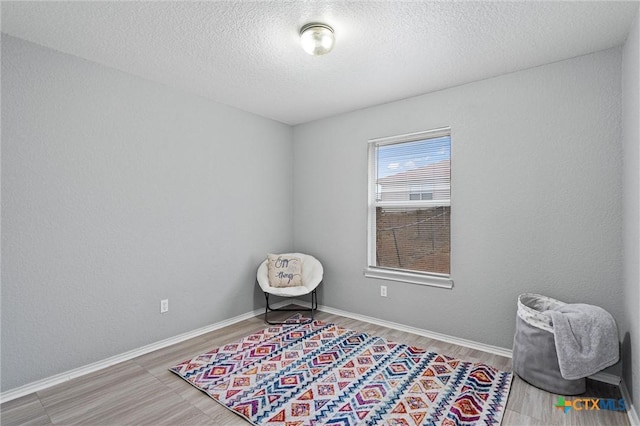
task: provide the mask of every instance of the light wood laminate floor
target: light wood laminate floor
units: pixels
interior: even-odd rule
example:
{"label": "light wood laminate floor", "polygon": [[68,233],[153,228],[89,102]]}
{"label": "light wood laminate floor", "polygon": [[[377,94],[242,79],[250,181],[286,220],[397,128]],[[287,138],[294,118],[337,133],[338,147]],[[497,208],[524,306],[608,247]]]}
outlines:
{"label": "light wood laminate floor", "polygon": [[[179,362],[252,333],[266,327],[261,315],[98,371],[0,405],[0,422],[3,426],[14,425],[246,425],[250,424],[167,370]],[[570,411],[566,414],[555,408],[559,396],[534,388],[515,375],[502,425],[630,425],[626,413],[603,410],[597,411]],[[365,332],[391,340],[412,345],[465,360],[483,362],[504,370],[511,370],[511,359],[340,316],[319,312],[315,318],[351,329]],[[579,397],[620,398],[618,387],[589,380],[587,393]]]}

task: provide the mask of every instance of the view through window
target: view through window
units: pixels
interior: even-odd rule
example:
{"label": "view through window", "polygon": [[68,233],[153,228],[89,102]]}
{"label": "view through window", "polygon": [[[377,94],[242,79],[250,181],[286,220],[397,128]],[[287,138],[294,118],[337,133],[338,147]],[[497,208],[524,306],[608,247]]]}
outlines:
{"label": "view through window", "polygon": [[370,171],[369,176],[370,195],[369,210],[369,267],[446,276],[450,276],[451,161],[451,142],[450,129],[446,128],[371,141],[369,148]]}

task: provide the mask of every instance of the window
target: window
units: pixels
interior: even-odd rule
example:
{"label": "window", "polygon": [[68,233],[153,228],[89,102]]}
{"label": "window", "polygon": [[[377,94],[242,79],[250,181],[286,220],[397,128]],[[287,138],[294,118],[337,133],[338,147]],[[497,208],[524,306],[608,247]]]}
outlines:
{"label": "window", "polygon": [[411,192],[409,195],[411,201],[412,200],[432,200],[433,198],[433,193],[431,192]]}
{"label": "window", "polygon": [[450,265],[451,169],[450,165],[451,139],[450,127],[428,131],[373,140],[369,141],[369,197],[368,220],[368,265],[365,276],[451,288]]}

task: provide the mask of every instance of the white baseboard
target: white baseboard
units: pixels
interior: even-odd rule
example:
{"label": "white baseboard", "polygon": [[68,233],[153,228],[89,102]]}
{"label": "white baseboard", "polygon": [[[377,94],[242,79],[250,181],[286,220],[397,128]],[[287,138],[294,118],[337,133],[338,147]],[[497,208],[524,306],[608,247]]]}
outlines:
{"label": "white baseboard", "polygon": [[634,426],[640,426],[640,420],[631,399],[628,389],[624,380],[622,380],[619,385],[620,391],[622,396],[625,401],[627,409],[627,415],[631,425]]}
{"label": "white baseboard", "polygon": [[401,324],[375,318],[325,306],[319,304],[318,309],[325,312],[350,318],[393,329],[418,335],[453,344],[486,352],[493,354],[510,358],[512,357],[512,350],[508,349],[447,335],[440,333]]}
{"label": "white baseboard", "polygon": [[[244,314],[160,341],[87,365],[52,376],[0,393],[0,404],[44,389],[134,358],[236,323],[261,314],[265,311],[261,308]],[[318,310],[410,333],[509,358],[512,358],[512,350],[456,337],[363,315],[337,309],[322,305],[318,305]],[[618,376],[606,373],[598,373],[590,377],[591,379],[619,386],[626,401],[631,401],[626,389]],[[304,306],[308,305],[308,302],[286,299],[273,304],[274,309],[293,303]],[[632,405],[628,411],[630,417],[636,420],[631,424],[640,426],[637,414]]]}
{"label": "white baseboard", "polygon": [[[264,313],[264,309],[260,308],[250,312],[188,332],[166,339],[120,354],[80,367],[61,373],[0,393],[0,403],[4,403],[84,375],[91,373],[134,358],[201,335],[236,323],[256,316]],[[285,300],[272,304],[273,307],[278,308],[289,304],[291,301]]]}
{"label": "white baseboard", "polygon": [[587,377],[590,379],[601,382],[617,386],[620,386],[621,382],[621,377],[613,374],[601,372],[599,372],[595,374]]}

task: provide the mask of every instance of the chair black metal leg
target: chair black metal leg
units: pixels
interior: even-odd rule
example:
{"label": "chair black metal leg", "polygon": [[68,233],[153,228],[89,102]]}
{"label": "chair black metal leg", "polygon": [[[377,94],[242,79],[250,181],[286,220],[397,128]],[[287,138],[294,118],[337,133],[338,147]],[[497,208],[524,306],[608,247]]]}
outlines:
{"label": "chair black metal leg", "polygon": [[272,308],[269,304],[269,293],[265,292],[264,291],[266,302],[264,318],[265,322],[271,325],[291,324],[291,322],[273,322],[268,320],[268,313],[271,312],[283,311],[294,312],[311,312],[311,318],[306,321],[297,322],[296,324],[304,324],[312,322],[314,319],[314,315],[317,308],[317,296],[315,288],[311,293],[311,303],[310,308],[306,309],[304,308],[300,309],[294,308]]}
{"label": "chair black metal leg", "polygon": [[267,316],[269,309],[269,294],[265,292],[266,303],[265,310],[264,318],[265,322],[269,323],[268,319],[267,321]]}

